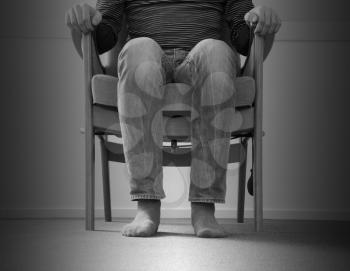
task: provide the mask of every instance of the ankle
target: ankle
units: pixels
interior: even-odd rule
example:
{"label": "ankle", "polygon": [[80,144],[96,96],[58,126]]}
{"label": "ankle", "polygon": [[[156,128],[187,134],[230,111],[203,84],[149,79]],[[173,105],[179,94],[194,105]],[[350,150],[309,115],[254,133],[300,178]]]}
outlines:
{"label": "ankle", "polygon": [[215,211],[215,205],[214,203],[200,202],[191,202],[191,209],[194,210],[211,210]]}
{"label": "ankle", "polygon": [[191,202],[191,206],[198,207],[214,207],[215,205],[214,203],[208,202]]}
{"label": "ankle", "polygon": [[136,201],[138,202],[136,203],[141,204],[160,204],[160,200],[150,199],[140,199]]}
{"label": "ankle", "polygon": [[200,216],[214,216],[215,211],[215,207],[214,203],[195,202],[192,202],[191,205],[191,216],[192,218]]}
{"label": "ankle", "polygon": [[137,204],[137,213],[136,218],[139,219],[147,219],[151,220],[156,223],[159,223],[160,219],[160,210],[161,204],[159,200],[139,200]]}
{"label": "ankle", "polygon": [[147,210],[151,209],[156,210],[160,209],[160,200],[146,200],[142,199],[137,201],[137,209],[142,210]]}

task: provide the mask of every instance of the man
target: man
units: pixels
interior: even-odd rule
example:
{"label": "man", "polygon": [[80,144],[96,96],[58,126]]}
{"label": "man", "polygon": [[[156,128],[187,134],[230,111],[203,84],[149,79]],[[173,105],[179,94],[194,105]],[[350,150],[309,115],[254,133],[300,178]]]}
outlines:
{"label": "man", "polygon": [[232,131],[240,127],[235,114],[235,92],[234,79],[239,70],[239,55],[220,39],[222,24],[225,19],[231,29],[233,45],[238,52],[246,56],[249,50],[250,30],[247,24],[256,23],[255,33],[265,37],[265,54],[271,49],[274,35],[280,28],[281,22],[277,14],[271,9],[264,7],[254,7],[250,0],[98,0],[96,9],[84,4],[75,6],[66,13],[66,22],[72,32],[73,40],[80,55],[82,54],[80,45],[82,34],[93,31],[98,51],[101,55],[116,44],[122,21],[122,16],[126,15],[130,39],[119,54],[118,63],[118,108],[121,125],[126,162],[130,175],[131,199],[138,202],[138,210],[134,221],[124,227],[122,233],[126,236],[151,236],[157,232],[160,219],[160,200],[165,197],[162,185],[162,135],[161,131],[162,123],[161,111],[163,106],[164,90],[163,86],[170,82],[185,83],[192,86],[191,92],[192,154],[190,195],[192,224],[196,235],[200,237],[223,237],[227,234],[214,218],[215,203],[224,203],[226,190],[226,176],[230,136]]}

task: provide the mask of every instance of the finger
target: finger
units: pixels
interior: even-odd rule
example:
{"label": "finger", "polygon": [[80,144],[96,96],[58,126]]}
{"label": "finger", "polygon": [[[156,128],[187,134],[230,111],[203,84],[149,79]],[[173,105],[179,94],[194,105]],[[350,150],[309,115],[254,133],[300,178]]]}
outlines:
{"label": "finger", "polygon": [[249,22],[250,12],[247,12],[244,16],[244,20],[247,22]]}
{"label": "finger", "polygon": [[258,22],[258,15],[253,12],[250,12],[246,13],[244,20],[245,18],[245,20],[248,25],[255,24]]}
{"label": "finger", "polygon": [[94,15],[93,14],[92,23],[95,27],[96,26],[102,21],[102,14],[100,12],[96,11]]}
{"label": "finger", "polygon": [[259,21],[255,29],[255,33],[257,34],[261,34],[261,32],[263,28],[265,23],[263,23],[265,22],[259,19]]}
{"label": "finger", "polygon": [[94,30],[94,26],[93,28],[91,21],[90,12],[89,6],[85,5],[84,5],[82,9],[83,16],[83,20],[84,24],[87,29],[87,30],[92,31]]}
{"label": "finger", "polygon": [[71,27],[71,23],[69,11],[68,10],[65,14],[65,23],[70,29]]}
{"label": "finger", "polygon": [[275,31],[275,33],[279,32],[280,29],[282,25],[282,22],[279,18],[279,21]]}
{"label": "finger", "polygon": [[264,13],[265,23],[261,32],[261,35],[264,36],[268,33],[271,26],[271,14],[269,10],[265,10]]}
{"label": "finger", "polygon": [[83,33],[87,33],[88,31],[84,23],[83,18],[83,13],[82,9],[80,5],[77,5],[75,9],[75,13],[78,25],[80,29]]}
{"label": "finger", "polygon": [[272,17],[271,26],[269,30],[268,34],[272,34],[276,33],[276,31],[278,24],[278,16],[274,13],[273,12]]}
{"label": "finger", "polygon": [[265,25],[265,16],[264,12],[260,12],[259,17],[258,23],[256,28],[255,31],[256,34],[261,34],[262,31]]}
{"label": "finger", "polygon": [[273,33],[271,34],[274,34],[278,32],[281,24],[281,21],[277,14],[275,16],[275,21],[276,21],[273,29]]}
{"label": "finger", "polygon": [[70,20],[71,28],[72,29],[76,30],[81,31],[78,25],[77,19],[75,13],[73,9],[72,8],[69,12],[69,16]]}

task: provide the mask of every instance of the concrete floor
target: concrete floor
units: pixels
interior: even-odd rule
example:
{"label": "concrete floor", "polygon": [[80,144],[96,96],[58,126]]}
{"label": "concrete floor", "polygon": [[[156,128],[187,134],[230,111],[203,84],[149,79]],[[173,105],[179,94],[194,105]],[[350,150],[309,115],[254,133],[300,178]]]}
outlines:
{"label": "concrete floor", "polygon": [[185,271],[226,270],[251,271],[255,270],[264,271],[301,270],[314,271],[331,270],[329,271],[350,270],[350,222],[319,222],[266,220],[264,233],[253,233],[251,220],[242,226],[229,220],[220,221],[231,234],[229,238],[221,239],[203,239],[195,237],[188,220],[163,220],[156,237],[148,238],[127,238],[121,236],[120,229],[128,220],[120,220],[109,223],[97,220],[97,230],[93,232],[84,231],[84,220],[0,220],[0,271],[66,271],[141,270],[175,270]]}

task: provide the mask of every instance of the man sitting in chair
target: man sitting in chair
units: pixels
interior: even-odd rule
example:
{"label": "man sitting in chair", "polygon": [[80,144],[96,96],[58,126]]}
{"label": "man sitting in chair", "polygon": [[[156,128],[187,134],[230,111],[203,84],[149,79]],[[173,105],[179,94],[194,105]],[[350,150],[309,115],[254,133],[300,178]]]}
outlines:
{"label": "man sitting in chair", "polygon": [[[223,237],[227,234],[214,218],[215,203],[224,203],[226,190],[226,176],[231,132],[239,128],[239,118],[235,117],[235,90],[234,79],[240,71],[239,53],[247,56],[250,47],[251,33],[249,25],[256,24],[255,33],[265,37],[265,56],[272,47],[274,35],[280,28],[281,22],[277,14],[268,7],[255,7],[250,0],[98,0],[96,10],[85,3],[75,6],[66,13],[66,23],[71,30],[74,43],[80,55],[82,55],[81,45],[82,33],[93,32],[98,53],[102,54],[115,46],[125,14],[128,27],[129,39],[119,54],[118,63],[118,108],[126,162],[130,175],[131,199],[137,202],[138,209],[135,219],[123,228],[122,234],[126,236],[153,236],[157,231],[160,220],[160,200],[166,196],[163,190],[162,151],[163,137],[161,112],[163,105],[164,85],[171,82],[184,83],[192,86],[191,127],[192,154],[189,201],[191,202],[191,216],[195,234],[200,237]],[[224,20],[229,24],[234,49],[220,39]]]}

